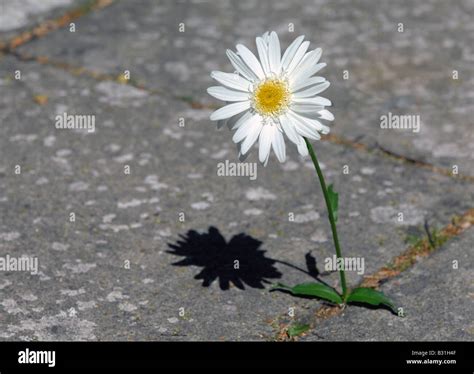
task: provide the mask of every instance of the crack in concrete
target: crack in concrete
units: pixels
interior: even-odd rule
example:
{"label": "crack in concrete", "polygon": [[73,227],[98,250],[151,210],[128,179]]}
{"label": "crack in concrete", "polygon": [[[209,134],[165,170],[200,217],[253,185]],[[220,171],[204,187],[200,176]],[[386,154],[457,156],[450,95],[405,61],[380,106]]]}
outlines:
{"label": "crack in concrete", "polygon": [[374,147],[371,147],[366,144],[344,138],[334,134],[329,134],[321,137],[323,140],[327,140],[334,144],[338,144],[358,150],[368,152],[378,151],[383,155],[391,159],[394,159],[421,168],[429,170],[432,172],[446,176],[455,179],[474,183],[474,176],[457,174],[454,174],[448,169],[436,166],[432,164],[396,153],[385,148],[378,144]]}
{"label": "crack in concrete", "polygon": [[145,92],[150,95],[163,96],[182,102],[186,103],[194,109],[204,109],[209,107],[196,102],[191,102],[183,97],[167,93],[166,91],[155,89],[151,89],[131,79],[129,80],[124,78],[123,74],[113,75],[95,71],[82,67],[74,66],[68,63],[51,60],[48,56],[35,56],[13,50],[7,50],[5,53],[23,62],[32,62],[53,67],[64,71],[75,76],[82,76],[90,78],[98,82],[111,81],[119,84],[128,85]]}
{"label": "crack in concrete", "polygon": [[[97,81],[111,81],[122,84],[127,84],[144,91],[151,95],[164,96],[187,104],[194,109],[217,109],[218,106],[203,104],[197,101],[188,99],[178,95],[170,94],[165,91],[149,88],[132,80],[124,80],[122,73],[116,76],[104,73],[100,73],[83,67],[78,67],[62,62],[54,61],[45,56],[36,56],[30,55],[13,50],[7,50],[6,53],[24,62],[35,62],[44,65],[48,65],[65,71],[76,76],[86,76]],[[366,144],[352,140],[334,134],[322,135],[322,140],[326,140],[334,144],[345,146],[359,151],[370,152],[377,150],[383,155],[389,158],[397,160],[417,167],[426,169],[432,172],[458,180],[474,183],[474,176],[459,174],[455,175],[448,169],[436,166],[429,163],[398,154],[384,148],[378,144],[374,147],[371,147]]]}
{"label": "crack in concrete", "polygon": [[[124,81],[121,76],[115,76],[108,74],[96,72],[82,67],[76,67],[69,64],[52,60],[44,56],[33,56],[15,51],[18,47],[47,35],[75,20],[93,11],[102,9],[112,4],[116,0],[91,0],[75,9],[74,9],[53,20],[47,20],[36,26],[13,37],[7,42],[0,41],[0,52],[14,57],[25,62],[34,62],[55,67],[76,76],[87,76],[98,81],[114,81],[118,83],[127,84],[153,95],[167,96],[174,99],[188,104],[194,109],[217,109],[215,105],[208,105],[176,95],[170,95],[163,91],[150,89],[133,81]],[[391,264],[383,267],[373,274],[366,276],[362,282],[355,287],[369,287],[377,289],[382,284],[411,268],[418,262],[421,257],[427,257],[437,249],[433,247],[429,236],[417,246],[412,246],[393,259]],[[435,173],[447,176],[452,178],[470,182],[474,182],[474,176],[464,175],[455,175],[448,169],[438,167],[429,163],[398,154],[383,147],[379,144],[372,148],[365,144],[332,134],[323,136],[323,139],[335,144],[341,145],[361,151],[370,152],[377,150],[387,157],[418,167],[427,169]],[[474,207],[443,228],[440,233],[446,237],[446,241],[459,235],[474,224]],[[331,305],[324,305],[315,311],[316,321],[310,324],[310,330],[314,329],[319,322],[339,315],[345,309]],[[291,323],[281,323],[275,336],[277,340],[295,340],[287,336],[287,331]],[[277,324],[279,316],[272,321]]]}
{"label": "crack in concrete", "polygon": [[[442,246],[442,245],[433,246],[431,242],[432,238],[428,237],[421,240],[416,244],[411,246],[405,251],[393,259],[389,265],[383,267],[374,274],[364,277],[365,279],[361,282],[360,286],[365,287],[377,288],[383,283],[407,270],[417,263],[420,258],[428,256]],[[452,219],[452,222],[440,230],[438,236],[443,238],[442,243],[444,245],[451,238],[458,236],[470,227],[474,225],[474,208],[472,208],[460,216],[457,216]]]}
{"label": "crack in concrete", "polygon": [[399,154],[385,148],[378,144],[377,143],[377,148],[384,154],[389,157],[393,159],[402,160],[403,162],[411,164],[418,167],[427,169],[433,172],[450,177],[454,179],[457,179],[470,182],[474,182],[474,176],[457,174],[458,175],[454,174],[448,169],[436,166],[429,163],[412,158]]}
{"label": "crack in concrete", "polygon": [[[33,56],[17,52],[15,49],[22,45],[42,37],[93,11],[102,9],[112,4],[116,0],[90,0],[89,2],[78,7],[53,20],[48,20],[30,30],[13,37],[8,42],[4,43],[0,42],[0,52],[11,55],[17,58],[21,61],[30,62],[35,62],[55,67],[77,76],[84,75],[96,80],[103,81],[113,81],[124,84],[129,84],[138,89],[143,90],[152,95],[156,95],[167,96],[171,98],[188,104],[192,109],[216,109],[219,107],[212,105],[207,105],[194,100],[177,95],[168,94],[164,91],[150,89],[131,80],[127,81],[123,80],[121,75],[115,76],[108,74],[95,72],[82,67],[76,67],[69,64],[52,60],[44,56]],[[377,143],[377,149],[384,155],[397,160],[422,168],[427,169],[435,173],[457,179],[474,183],[474,176],[457,174],[459,175],[455,175],[448,169],[436,166],[429,163],[398,154],[383,147]],[[367,152],[374,151],[368,145],[333,134],[330,134],[322,137],[323,140],[327,140],[332,143]]]}
{"label": "crack in concrete", "polygon": [[[391,261],[389,265],[384,266],[374,273],[363,278],[365,279],[353,288],[366,287],[377,289],[384,283],[410,269],[423,258],[427,257],[444,245],[451,239],[458,236],[474,225],[474,208],[471,208],[463,214],[459,216],[455,216],[450,223],[440,230],[439,235],[445,238],[442,245],[433,248],[428,237],[415,245],[411,246]],[[323,305],[315,311],[314,315],[316,320],[310,324],[310,328],[307,332],[316,328],[318,323],[327,319],[340,315],[344,309],[338,306],[332,305]],[[286,324],[282,324],[276,334],[276,340],[289,340],[294,339],[287,336],[286,331],[291,323]],[[279,317],[273,320],[277,321]]]}
{"label": "crack in concrete", "polygon": [[0,41],[0,52],[8,53],[22,45],[45,36],[50,33],[93,11],[96,11],[104,8],[112,4],[115,0],[89,0],[89,1],[73,9],[54,19],[47,20],[37,25],[31,29],[14,36],[8,41],[4,42]]}

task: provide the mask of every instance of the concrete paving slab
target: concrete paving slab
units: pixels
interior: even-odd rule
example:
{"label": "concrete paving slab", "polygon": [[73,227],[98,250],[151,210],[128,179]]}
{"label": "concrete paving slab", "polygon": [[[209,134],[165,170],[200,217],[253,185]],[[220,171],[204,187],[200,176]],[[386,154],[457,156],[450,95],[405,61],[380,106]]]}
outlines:
{"label": "concrete paving slab", "polygon": [[423,259],[411,269],[383,285],[382,291],[393,296],[404,310],[405,318],[398,317],[384,310],[368,310],[364,308],[352,307],[345,310],[342,315],[323,322],[316,326],[303,340],[400,341],[474,341],[474,325],[472,316],[474,288],[472,270],[474,264],[472,250],[474,239],[474,229],[468,229],[465,233],[451,241],[428,258]]}
{"label": "concrete paving slab", "polygon": [[[474,9],[470,1],[460,1],[450,4],[432,0],[417,5],[407,2],[379,1],[375,7],[372,1],[345,2],[337,1],[188,1],[119,1],[102,11],[92,13],[78,20],[75,34],[64,29],[20,48],[23,53],[45,56],[96,71],[118,76],[128,69],[136,82],[172,95],[213,105],[218,104],[204,93],[212,83],[208,73],[212,70],[229,70],[231,66],[225,57],[225,50],[240,42],[253,46],[255,37],[268,29],[279,31],[283,46],[302,33],[316,45],[324,49],[323,59],[329,64],[322,73],[333,83],[326,95],[333,101],[336,118],[333,133],[410,158],[440,166],[464,175],[474,175],[474,134],[470,112],[473,94],[473,55],[474,35],[472,21]],[[388,118],[390,129],[382,128],[383,118]],[[406,129],[394,128],[405,125]]]}
{"label": "concrete paving slab", "polygon": [[22,31],[30,29],[45,21],[56,17],[73,8],[86,5],[92,1],[86,0],[43,0],[39,1],[33,0],[0,0],[0,41],[5,42]]}
{"label": "concrete paving slab", "polygon": [[[294,298],[281,292],[269,292],[270,284],[278,281],[290,284],[312,280],[306,266],[313,256],[321,273],[324,259],[333,255],[324,203],[309,159],[300,159],[293,148],[288,148],[289,161],[281,165],[272,157],[267,167],[257,167],[257,178],[217,175],[219,163],[237,162],[237,155],[228,129],[217,131],[208,118],[210,111],[191,109],[185,103],[114,82],[77,77],[61,70],[4,56],[0,61],[0,111],[2,126],[0,130],[0,256],[38,258],[39,273],[7,271],[0,277],[1,338],[28,340],[266,340],[274,338],[279,329],[271,322],[294,306],[297,315],[320,307],[319,301]],[[373,272],[403,250],[407,234],[422,235],[425,218],[432,225],[446,225],[454,215],[473,206],[472,185],[379,156],[319,141],[315,145],[328,179],[340,194],[339,230],[345,256],[364,256],[366,274]],[[56,128],[57,114],[95,116],[95,132]],[[333,286],[338,286],[336,273],[320,277]],[[364,274],[348,273],[352,285]],[[14,71],[22,71],[22,80],[14,80]],[[255,149],[247,162],[256,162]]]}

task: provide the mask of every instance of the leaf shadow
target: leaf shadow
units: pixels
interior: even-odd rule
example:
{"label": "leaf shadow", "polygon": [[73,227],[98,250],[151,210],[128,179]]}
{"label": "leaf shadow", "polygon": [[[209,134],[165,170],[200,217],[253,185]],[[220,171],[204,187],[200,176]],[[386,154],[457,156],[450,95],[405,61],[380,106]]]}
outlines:
{"label": "leaf shadow", "polygon": [[384,309],[388,311],[392,314],[396,316],[399,316],[393,309],[388,306],[383,304],[377,305],[373,305],[361,302],[350,302],[349,304],[350,306],[354,306],[364,308],[369,310],[373,310]]}
{"label": "leaf shadow", "polygon": [[[328,275],[333,272],[320,272],[317,266],[317,259],[313,256],[311,251],[308,251],[305,255],[305,260],[306,270],[298,267],[286,262],[277,260],[276,261],[280,263],[296,269],[307,274],[308,275],[318,282],[332,288],[329,284],[320,278]],[[313,299],[318,298],[314,296],[298,295],[293,295],[290,291],[280,288],[276,288],[271,290],[271,292],[277,291],[285,293],[290,294],[294,297],[297,297],[305,299]]]}

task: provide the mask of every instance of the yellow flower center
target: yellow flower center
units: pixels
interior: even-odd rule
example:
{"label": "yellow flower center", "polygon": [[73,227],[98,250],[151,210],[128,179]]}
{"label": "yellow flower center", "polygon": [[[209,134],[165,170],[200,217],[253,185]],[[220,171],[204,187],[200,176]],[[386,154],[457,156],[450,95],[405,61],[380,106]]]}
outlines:
{"label": "yellow flower center", "polygon": [[270,79],[264,81],[258,85],[254,92],[253,103],[254,101],[254,107],[257,112],[263,116],[277,116],[287,109],[290,101],[290,94],[287,83],[284,81],[276,79]]}

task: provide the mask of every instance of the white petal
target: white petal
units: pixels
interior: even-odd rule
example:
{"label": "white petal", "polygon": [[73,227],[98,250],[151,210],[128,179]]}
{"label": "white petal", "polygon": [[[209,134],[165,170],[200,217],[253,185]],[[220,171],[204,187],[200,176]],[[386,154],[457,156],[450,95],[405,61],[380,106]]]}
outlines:
{"label": "white petal", "polygon": [[319,63],[307,68],[303,71],[298,72],[298,75],[294,75],[290,77],[290,81],[291,79],[295,84],[307,79],[319,71],[326,66],[326,63]]}
{"label": "white petal", "polygon": [[307,123],[313,127],[319,132],[324,135],[329,134],[330,130],[330,128],[319,121],[315,119],[311,119],[307,118],[305,119],[306,123]]}
{"label": "white petal", "polygon": [[283,135],[280,131],[276,129],[273,134],[275,134],[273,136],[272,147],[280,163],[284,162],[286,158],[286,150]]}
{"label": "white petal", "polygon": [[306,98],[314,96],[320,93],[325,90],[330,86],[330,82],[326,82],[313,86],[305,90],[300,91],[293,94],[294,99],[295,98]]}
{"label": "white petal", "polygon": [[269,33],[267,30],[262,36],[262,38],[266,45],[268,45],[269,41]]}
{"label": "white petal", "polygon": [[240,102],[229,104],[211,113],[210,118],[213,121],[215,121],[224,119],[229,118],[244,111],[244,110],[248,110],[250,107],[250,101],[242,101],[244,102]]}
{"label": "white petal", "polygon": [[269,159],[270,153],[269,151],[267,157],[264,162],[264,166],[265,168],[267,164]]}
{"label": "white petal", "polygon": [[295,92],[304,88],[312,85],[321,83],[326,81],[325,77],[316,76],[306,79],[307,80],[302,80],[298,82],[291,84],[290,85],[291,91]]}
{"label": "white petal", "polygon": [[239,126],[232,139],[234,143],[238,143],[242,141],[243,139],[249,135],[251,130],[260,118],[260,116],[256,114],[256,115],[251,116],[243,119],[241,125]]}
{"label": "white petal", "polygon": [[251,99],[248,92],[239,91],[233,90],[220,86],[208,87],[207,91],[210,95],[220,100],[232,102],[237,101],[243,101]]}
{"label": "white petal", "polygon": [[299,154],[304,157],[308,155],[308,149],[305,140],[300,135],[300,142],[297,147]]}
{"label": "white petal", "polygon": [[324,125],[319,121],[316,119],[309,118],[304,116],[302,116],[296,113],[293,113],[299,122],[304,124],[305,126],[313,128],[317,131],[323,134],[327,134],[330,132],[330,128],[328,126]]}
{"label": "white petal", "polygon": [[[330,112],[323,108],[317,111],[308,112],[302,113],[298,113],[297,111],[293,111],[307,118],[319,120],[319,119],[332,120],[334,119],[334,117],[331,112]],[[327,113],[328,118],[325,118],[326,114],[324,112],[325,110],[328,114]],[[328,119],[331,118],[332,116],[332,119]]]}
{"label": "white petal", "polygon": [[290,45],[286,50],[281,60],[281,65],[283,70],[286,70],[288,66],[293,58],[298,48],[304,40],[304,35],[297,37]]}
{"label": "white petal", "polygon": [[259,78],[253,72],[242,60],[236,53],[230,50],[227,50],[226,53],[229,59],[236,70],[238,72],[244,77],[251,82],[253,82]]}
{"label": "white petal", "polygon": [[304,137],[315,140],[320,140],[321,137],[319,133],[315,130],[304,125],[300,123],[299,122],[296,126],[296,130],[298,133],[299,134]]}
{"label": "white petal", "polygon": [[252,117],[252,113],[250,111],[246,111],[238,115],[234,116],[228,120],[232,125],[231,130],[235,130],[237,129],[251,117]]}
{"label": "white petal", "polygon": [[223,85],[236,90],[247,92],[249,92],[249,88],[251,87],[251,82],[244,78],[236,74],[232,73],[227,73],[216,71],[211,72],[211,77],[216,80]]}
{"label": "white petal", "polygon": [[259,61],[258,60],[255,56],[248,48],[241,44],[238,44],[236,47],[239,54],[242,59],[245,63],[259,79],[264,79],[265,77],[264,73]]}
{"label": "white petal", "polygon": [[257,118],[257,119],[253,126],[250,130],[247,136],[243,142],[242,143],[240,152],[244,155],[247,154],[250,149],[256,141],[257,140],[259,136],[263,126],[263,122],[261,118]]}
{"label": "white petal", "polygon": [[268,159],[270,152],[273,137],[273,133],[276,129],[277,128],[273,126],[268,124],[265,124],[262,129],[260,133],[259,140],[259,158],[260,162],[265,163]]}
{"label": "white petal", "polygon": [[332,105],[331,101],[325,98],[320,96],[315,96],[317,97],[307,98],[298,98],[294,97],[292,101],[293,103],[298,104],[304,105],[321,106],[330,106]]}
{"label": "white petal", "polygon": [[312,63],[309,62],[309,59],[308,62],[312,65],[318,63],[320,58],[322,54],[322,50],[321,48],[318,48],[306,53],[305,57],[301,62],[300,66],[301,66],[307,62],[305,61],[310,58],[312,59],[311,61]]}
{"label": "white petal", "polygon": [[237,115],[236,115],[224,120],[219,120],[218,123],[218,129],[219,127],[219,123],[220,123],[224,122],[229,130],[233,129],[232,128],[239,119],[246,113],[248,113],[248,111],[245,111],[241,113]]}
{"label": "white petal", "polygon": [[318,112],[320,118],[325,120],[332,121],[334,120],[334,115],[329,111],[325,109],[322,110]]}
{"label": "white petal", "polygon": [[286,71],[289,76],[298,65],[303,58],[309,46],[309,41],[304,41],[306,42],[301,43],[291,61],[288,65]]}
{"label": "white petal", "polygon": [[317,131],[315,127],[311,126],[305,121],[301,120],[301,117],[296,115],[295,113],[289,112],[288,111],[288,116],[291,118],[295,125],[296,132],[300,135],[311,139],[318,140],[320,139],[320,135]]}
{"label": "white petal", "polygon": [[281,52],[280,43],[277,35],[275,31],[270,34],[269,47],[269,53],[268,51],[269,59],[270,69],[273,73],[278,74],[280,73],[281,65],[280,66]]}
{"label": "white petal", "polygon": [[262,67],[266,76],[270,76],[270,67],[268,57],[268,49],[267,45],[263,39],[259,37],[256,38],[256,43],[259,56]]}
{"label": "white petal", "polygon": [[321,56],[322,52],[322,48],[318,48],[314,50],[307,53],[304,57],[299,65],[295,68],[290,77],[290,80],[297,81],[299,77],[304,76],[308,77],[311,75],[304,74],[308,71],[314,67],[318,62]]}
{"label": "white petal", "polygon": [[319,106],[298,104],[292,104],[290,109],[294,112],[308,116],[317,114],[320,111],[324,109],[324,107],[323,106]]}
{"label": "white petal", "polygon": [[289,139],[291,141],[297,145],[299,144],[300,138],[298,134],[296,132],[295,127],[292,121],[291,121],[285,114],[280,116],[280,123],[286,135]]}

